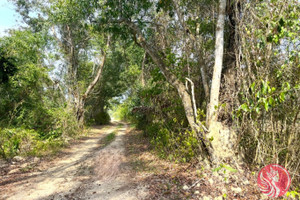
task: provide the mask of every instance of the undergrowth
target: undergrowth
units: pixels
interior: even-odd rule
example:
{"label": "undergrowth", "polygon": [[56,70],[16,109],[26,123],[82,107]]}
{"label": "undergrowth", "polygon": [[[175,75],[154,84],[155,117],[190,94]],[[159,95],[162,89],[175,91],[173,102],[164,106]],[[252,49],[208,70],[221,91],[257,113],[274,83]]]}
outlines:
{"label": "undergrowth", "polygon": [[0,154],[2,158],[7,160],[17,155],[26,156],[41,156],[50,154],[54,154],[67,144],[66,138],[60,137],[55,138],[51,137],[46,139],[41,138],[39,133],[34,130],[30,129],[14,128],[6,128],[0,130]]}

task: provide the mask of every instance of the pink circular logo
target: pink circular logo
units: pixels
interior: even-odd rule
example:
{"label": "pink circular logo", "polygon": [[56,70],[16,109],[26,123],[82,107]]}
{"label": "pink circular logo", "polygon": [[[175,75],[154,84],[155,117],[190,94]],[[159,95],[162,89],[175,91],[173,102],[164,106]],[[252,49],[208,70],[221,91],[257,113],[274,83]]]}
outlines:
{"label": "pink circular logo", "polygon": [[257,182],[261,192],[269,196],[270,197],[279,197],[283,195],[287,192],[289,188],[291,183],[291,179],[289,174],[287,170],[283,167],[279,165],[275,164],[271,164],[266,166],[259,172],[257,179]]}

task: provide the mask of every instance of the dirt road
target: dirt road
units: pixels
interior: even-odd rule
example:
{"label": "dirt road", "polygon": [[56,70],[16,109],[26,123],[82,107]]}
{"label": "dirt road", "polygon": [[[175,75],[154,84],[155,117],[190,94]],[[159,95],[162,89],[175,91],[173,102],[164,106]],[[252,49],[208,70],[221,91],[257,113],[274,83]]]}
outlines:
{"label": "dirt road", "polygon": [[[146,197],[148,191],[142,186],[136,184],[130,172],[130,166],[126,165],[126,161],[124,146],[124,136],[129,128],[124,124],[113,123],[112,125],[104,127],[95,127],[90,131],[95,134],[79,144],[73,146],[64,154],[60,157],[48,163],[48,167],[38,172],[29,173],[25,176],[0,186],[0,199],[17,200],[34,200],[51,199],[55,200],[62,199],[90,199],[113,200],[125,199],[126,200],[142,199]],[[115,137],[110,144],[104,144],[103,141],[108,139],[108,135],[114,133]]]}

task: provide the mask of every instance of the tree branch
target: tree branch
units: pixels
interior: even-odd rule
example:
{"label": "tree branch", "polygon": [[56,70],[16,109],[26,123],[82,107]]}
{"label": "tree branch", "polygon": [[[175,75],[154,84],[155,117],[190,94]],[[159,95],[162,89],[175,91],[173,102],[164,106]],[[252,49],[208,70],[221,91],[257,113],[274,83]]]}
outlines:
{"label": "tree branch", "polygon": [[82,101],[84,101],[88,96],[91,91],[92,91],[96,84],[99,80],[101,76],[105,62],[106,61],[107,49],[109,48],[110,44],[110,36],[108,36],[106,48],[104,51],[104,55],[103,56],[102,61],[99,68],[97,73],[94,79],[89,85],[86,91],[82,97]]}

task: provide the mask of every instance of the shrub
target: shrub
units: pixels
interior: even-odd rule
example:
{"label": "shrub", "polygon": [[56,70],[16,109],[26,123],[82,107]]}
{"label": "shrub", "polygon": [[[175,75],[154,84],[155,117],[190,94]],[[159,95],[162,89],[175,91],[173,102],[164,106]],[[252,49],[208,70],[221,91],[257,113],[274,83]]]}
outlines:
{"label": "shrub", "polygon": [[174,161],[179,162],[187,162],[197,155],[199,148],[199,143],[194,133],[188,130],[181,132],[175,132],[164,127],[157,123],[148,126],[145,132],[146,135],[151,138],[151,143],[162,158],[167,158]]}
{"label": "shrub", "polygon": [[109,115],[105,110],[104,112],[100,112],[97,114],[96,114],[94,118],[96,126],[97,125],[101,125],[108,124],[110,121],[111,120]]}
{"label": "shrub", "polygon": [[39,134],[36,131],[28,129],[14,128],[8,129],[10,128],[7,128],[0,130],[0,152],[1,156],[5,159],[7,159],[19,154],[23,155],[24,154],[33,150]]}

